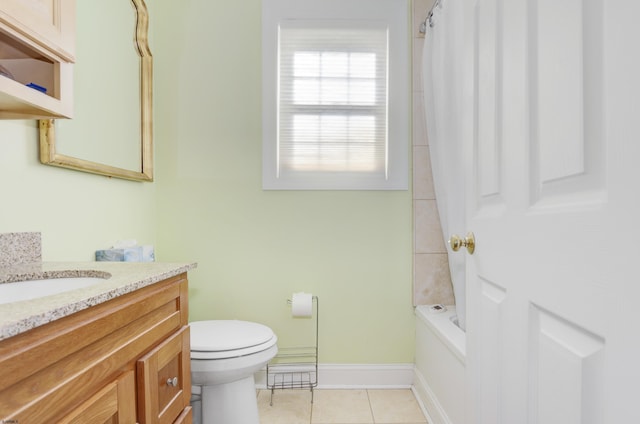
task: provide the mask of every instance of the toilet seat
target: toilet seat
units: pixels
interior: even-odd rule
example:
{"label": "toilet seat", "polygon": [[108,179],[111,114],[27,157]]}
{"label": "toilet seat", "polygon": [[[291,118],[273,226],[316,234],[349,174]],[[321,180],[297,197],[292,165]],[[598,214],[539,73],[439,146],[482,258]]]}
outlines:
{"label": "toilet seat", "polygon": [[235,320],[210,320],[208,321],[198,321],[190,323],[191,358],[209,360],[233,358],[252,354],[266,350],[276,344],[277,338],[270,328],[259,323]]}

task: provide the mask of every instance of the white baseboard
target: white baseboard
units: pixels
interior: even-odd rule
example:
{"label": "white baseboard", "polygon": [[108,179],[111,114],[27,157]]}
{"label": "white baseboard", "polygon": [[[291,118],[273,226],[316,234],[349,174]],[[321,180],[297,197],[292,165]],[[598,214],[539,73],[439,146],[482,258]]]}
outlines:
{"label": "white baseboard", "polygon": [[[411,388],[413,384],[414,374],[414,364],[318,364],[318,389],[370,389],[383,388],[387,389],[402,388]],[[266,370],[262,370],[255,374],[256,387],[262,389],[266,388]]]}
{"label": "white baseboard", "polygon": [[436,424],[453,424],[450,420],[437,398],[420,372],[416,368],[414,371],[413,385],[412,389],[419,404],[429,423]]}

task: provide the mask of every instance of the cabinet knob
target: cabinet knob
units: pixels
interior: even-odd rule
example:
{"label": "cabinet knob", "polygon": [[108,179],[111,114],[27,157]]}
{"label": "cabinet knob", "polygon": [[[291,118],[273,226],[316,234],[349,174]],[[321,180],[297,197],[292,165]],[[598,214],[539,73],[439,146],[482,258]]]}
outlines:
{"label": "cabinet knob", "polygon": [[167,379],[167,385],[169,386],[176,387],[178,384],[178,378],[176,377],[171,378]]}

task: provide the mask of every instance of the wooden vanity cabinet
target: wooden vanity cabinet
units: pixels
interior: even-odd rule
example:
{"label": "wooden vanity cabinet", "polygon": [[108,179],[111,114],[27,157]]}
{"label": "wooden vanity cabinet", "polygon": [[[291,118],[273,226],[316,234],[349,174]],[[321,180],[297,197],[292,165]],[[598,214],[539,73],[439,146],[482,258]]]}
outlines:
{"label": "wooden vanity cabinet", "polygon": [[189,363],[190,359],[190,352],[189,327],[184,327],[139,360],[137,365],[138,379],[138,402],[140,414],[140,424],[165,423],[173,423],[176,417],[180,415],[189,403],[190,397],[191,380]]}
{"label": "wooden vanity cabinet", "polygon": [[[73,117],[73,65],[75,59],[76,7],[75,0],[1,0],[0,5],[0,72],[0,90],[0,118],[8,119],[21,118],[38,118]],[[46,94],[26,85],[31,83],[46,88]],[[13,78],[2,75],[9,73]]]}
{"label": "wooden vanity cabinet", "polygon": [[189,404],[191,394],[187,286],[186,274],[181,274],[7,339],[0,341],[0,422],[13,422],[18,424],[61,423],[142,423],[192,423],[192,413]]}
{"label": "wooden vanity cabinet", "polygon": [[131,394],[135,389],[133,372],[128,371],[115,381],[109,384],[77,408],[71,413],[58,422],[58,424],[119,423],[136,423],[136,415],[135,402],[132,402]]}

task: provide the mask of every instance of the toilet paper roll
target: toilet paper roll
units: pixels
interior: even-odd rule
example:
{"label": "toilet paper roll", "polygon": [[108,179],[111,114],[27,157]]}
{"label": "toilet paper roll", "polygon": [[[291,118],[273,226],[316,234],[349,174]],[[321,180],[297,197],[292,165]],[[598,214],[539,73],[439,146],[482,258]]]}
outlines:
{"label": "toilet paper roll", "polygon": [[312,294],[302,292],[298,293],[294,293],[292,296],[291,306],[292,312],[292,317],[311,317],[313,312],[312,299]]}

